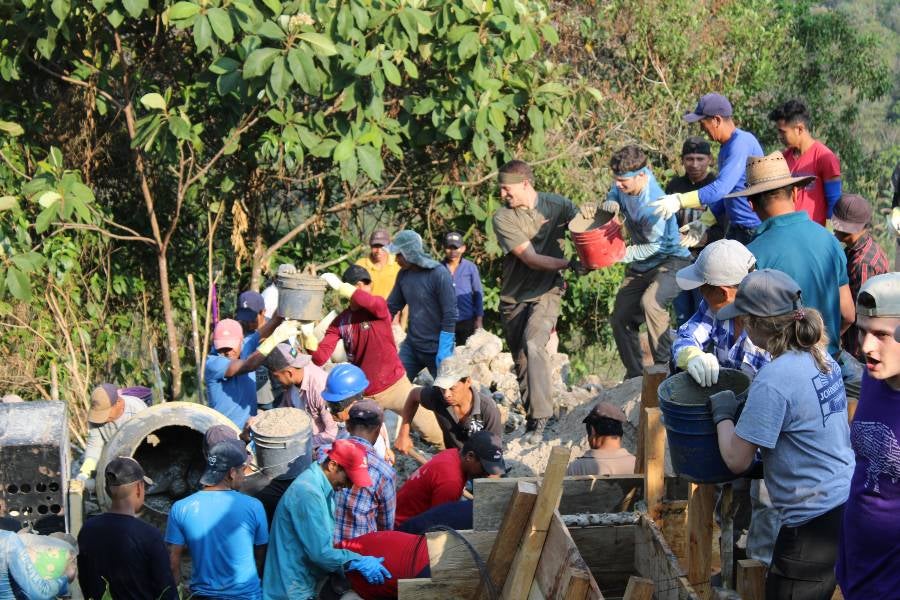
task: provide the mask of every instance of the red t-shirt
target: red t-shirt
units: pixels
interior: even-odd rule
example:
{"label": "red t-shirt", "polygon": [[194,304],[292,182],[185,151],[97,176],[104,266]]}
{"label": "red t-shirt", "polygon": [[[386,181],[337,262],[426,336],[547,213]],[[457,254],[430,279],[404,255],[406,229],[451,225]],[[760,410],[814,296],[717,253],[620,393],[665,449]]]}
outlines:
{"label": "red t-shirt", "polygon": [[840,178],[840,167],[838,159],[830,149],[820,142],[816,141],[803,155],[796,155],[792,149],[784,149],[782,153],[793,176],[805,176],[812,175],[817,178],[798,190],[795,205],[795,210],[805,210],[813,221],[825,226],[828,209],[824,191],[824,182]]}
{"label": "red t-shirt", "polygon": [[405,521],[438,505],[459,500],[465,486],[466,478],[463,472],[460,451],[454,447],[440,452],[424,465],[414,472],[398,492],[395,522],[397,528]]}
{"label": "red t-shirt", "polygon": [[425,537],[397,531],[376,531],[351,539],[340,542],[337,547],[355,552],[365,556],[384,557],[383,564],[392,576],[381,585],[369,584],[358,571],[347,571],[347,577],[353,590],[365,600],[376,600],[398,598],[398,580],[416,578],[429,564],[429,556]]}
{"label": "red t-shirt", "polygon": [[391,316],[384,298],[370,294],[358,288],[351,298],[360,307],[356,310],[346,309],[338,315],[328,328],[316,351],[312,355],[313,362],[320,366],[328,360],[336,347],[338,340],[343,340],[349,362],[359,367],[365,374],[370,384],[364,393],[369,396],[382,392],[405,375],[405,370],[399,358],[391,326]]}

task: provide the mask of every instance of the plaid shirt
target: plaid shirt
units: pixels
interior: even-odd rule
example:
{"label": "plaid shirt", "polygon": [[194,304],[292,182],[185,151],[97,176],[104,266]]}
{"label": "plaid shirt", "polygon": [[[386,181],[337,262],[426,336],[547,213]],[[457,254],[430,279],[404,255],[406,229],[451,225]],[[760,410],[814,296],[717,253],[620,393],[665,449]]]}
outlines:
{"label": "plaid shirt", "polygon": [[366,448],[369,474],[373,485],[369,488],[362,488],[355,486],[337,491],[335,501],[336,507],[335,514],[336,522],[334,537],[334,544],[379,530],[393,530],[396,508],[396,473],[388,463],[377,455],[372,444],[360,437],[350,436],[350,440]]}
{"label": "plaid shirt", "polygon": [[693,346],[714,354],[722,367],[735,369],[754,375],[772,359],[769,353],[753,344],[749,338],[746,331],[742,331],[739,337],[735,339],[733,320],[718,320],[708,306],[705,300],[701,300],[697,312],[679,328],[672,349],[673,361],[677,361],[678,354],[687,347]]}
{"label": "plaid shirt", "polygon": [[[864,232],[854,245],[845,249],[847,264],[850,291],[855,302],[860,289],[867,279],[874,276],[890,272],[889,261],[884,251],[875,241],[868,232]],[[862,360],[862,354],[859,347],[858,336],[858,331],[854,324],[842,336],[842,344],[845,350],[857,358]]]}

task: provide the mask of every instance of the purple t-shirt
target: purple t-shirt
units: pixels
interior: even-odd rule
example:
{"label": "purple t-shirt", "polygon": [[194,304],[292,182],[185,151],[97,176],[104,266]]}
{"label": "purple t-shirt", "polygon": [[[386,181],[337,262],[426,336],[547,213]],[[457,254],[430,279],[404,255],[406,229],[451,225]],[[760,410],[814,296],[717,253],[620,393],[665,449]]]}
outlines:
{"label": "purple t-shirt", "polygon": [[847,600],[897,597],[900,584],[900,481],[900,391],[894,390],[882,381],[873,379],[865,373],[863,378],[860,399],[851,427],[851,441],[856,459],[856,467],[852,478],[849,498],[846,504],[836,572],[843,595]]}

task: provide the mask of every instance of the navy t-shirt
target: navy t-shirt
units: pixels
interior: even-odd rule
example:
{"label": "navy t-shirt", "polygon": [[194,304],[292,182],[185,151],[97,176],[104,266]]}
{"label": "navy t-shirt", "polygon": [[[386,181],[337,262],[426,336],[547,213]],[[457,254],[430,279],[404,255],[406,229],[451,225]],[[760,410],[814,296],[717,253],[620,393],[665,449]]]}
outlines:
{"label": "navy t-shirt", "polygon": [[170,567],[167,551],[161,534],[156,528],[135,517],[112,513],[105,513],[86,521],[78,536],[79,553],[77,559],[79,585],[86,600],[100,600],[104,595],[108,582],[111,596],[117,600],[178,600],[177,591]]}

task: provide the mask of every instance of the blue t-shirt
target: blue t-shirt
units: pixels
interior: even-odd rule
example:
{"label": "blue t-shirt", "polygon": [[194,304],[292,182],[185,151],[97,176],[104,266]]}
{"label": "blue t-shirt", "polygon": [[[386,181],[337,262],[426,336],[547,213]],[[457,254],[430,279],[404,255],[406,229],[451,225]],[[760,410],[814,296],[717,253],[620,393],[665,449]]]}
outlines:
{"label": "blue t-shirt", "polygon": [[700,202],[710,208],[717,218],[727,212],[730,223],[747,228],[759,227],[760,220],[751,207],[746,197],[742,196],[723,200],[723,196],[746,188],[746,166],[748,157],[753,156],[761,157],[765,154],[754,134],[736,128],[731,137],[720,148],[718,156],[718,174],[713,182],[700,188],[698,192]]}
{"label": "blue t-shirt", "polygon": [[846,396],[839,366],[829,357],[830,372],[819,372],[811,353],[788,351],[761,368],[750,387],[746,404],[739,418],[735,431],[737,436],[760,447],[765,470],[765,481],[774,507],[779,510],[784,526],[798,526],[835,508],[847,500],[855,463],[850,443]]}
{"label": "blue t-shirt", "polygon": [[[208,356],[205,368],[205,378],[209,406],[232,420],[236,426],[242,429],[250,416],[257,415],[257,402],[255,376],[253,372],[226,378],[225,373],[232,359],[212,353]],[[245,337],[240,356],[245,359],[255,352],[259,344],[259,334],[255,332]]]}
{"label": "blue t-shirt", "polygon": [[[483,306],[483,290],[478,267],[468,259],[461,259],[456,271],[451,275],[457,301],[457,322],[470,320],[476,317],[482,317],[484,313]],[[446,260],[442,263],[447,266]]]}
{"label": "blue t-shirt", "polygon": [[169,515],[165,537],[166,543],[188,546],[193,565],[190,587],[193,595],[239,600],[253,600],[261,598],[261,586],[254,556],[254,547],[268,544],[268,529],[264,508],[259,500],[232,490],[222,491],[199,491],[175,503]]}
{"label": "blue t-shirt", "polygon": [[756,256],[758,269],[769,268],[779,270],[791,276],[801,286],[801,303],[816,309],[822,314],[829,340],[828,351],[834,357],[839,350],[841,317],[839,287],[849,284],[846,257],[835,237],[820,225],[811,221],[806,211],[797,211],[767,219],[757,230],[755,239],[746,247]]}

